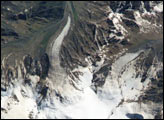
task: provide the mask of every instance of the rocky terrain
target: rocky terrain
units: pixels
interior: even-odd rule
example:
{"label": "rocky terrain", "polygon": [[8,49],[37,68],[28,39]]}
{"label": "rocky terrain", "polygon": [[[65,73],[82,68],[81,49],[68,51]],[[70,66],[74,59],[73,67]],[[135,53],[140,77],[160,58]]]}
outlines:
{"label": "rocky terrain", "polygon": [[159,1],[96,1],[50,2],[30,2],[2,2],[1,5],[1,52],[1,118],[43,118],[47,119],[62,118],[66,119],[71,118],[99,118],[118,119],[122,118],[137,119],[163,119],[163,2]]}

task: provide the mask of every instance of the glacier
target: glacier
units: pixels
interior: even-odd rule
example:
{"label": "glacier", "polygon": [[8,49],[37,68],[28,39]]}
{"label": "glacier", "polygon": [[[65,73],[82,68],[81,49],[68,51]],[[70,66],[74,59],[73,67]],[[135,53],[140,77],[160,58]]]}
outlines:
{"label": "glacier", "polygon": [[[44,119],[63,118],[98,118],[110,118],[114,119],[121,118],[129,118],[125,115],[128,113],[136,113],[140,114],[145,118],[153,118],[153,116],[149,109],[150,109],[148,104],[134,102],[137,100],[143,89],[146,89],[150,80],[148,79],[143,83],[140,82],[141,78],[140,77],[136,78],[132,77],[135,72],[133,64],[135,63],[135,59],[142,51],[135,53],[128,53],[122,56],[112,64],[112,68],[111,74],[109,74],[103,87],[98,89],[97,93],[95,93],[91,86],[93,85],[91,81],[93,76],[93,72],[95,68],[90,65],[86,67],[80,66],[72,71],[73,72],[77,71],[83,74],[79,74],[79,82],[75,82],[77,88],[81,90],[74,89],[76,88],[71,88],[72,86],[67,85],[67,89],[70,89],[70,91],[65,91],[65,96],[63,101],[61,102],[55,94],[54,87],[50,93],[45,100],[44,99],[39,107],[37,102],[41,99],[39,95],[35,90],[36,84],[37,76],[31,76],[32,86],[27,86],[29,85],[24,86],[21,79],[17,80],[16,84],[10,87],[9,91],[8,91],[4,95],[1,91],[2,96],[1,97],[1,104],[3,108],[7,109],[7,113],[2,111],[1,118],[29,118],[30,114],[32,118],[40,118]],[[120,76],[119,74],[123,68],[126,68],[125,73]],[[72,79],[68,77],[67,80]],[[13,99],[14,95],[16,99]]]}

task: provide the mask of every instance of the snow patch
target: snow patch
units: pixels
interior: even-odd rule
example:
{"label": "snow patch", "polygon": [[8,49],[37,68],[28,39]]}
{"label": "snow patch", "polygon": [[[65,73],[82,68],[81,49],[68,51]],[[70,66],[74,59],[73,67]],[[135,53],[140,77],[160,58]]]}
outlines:
{"label": "snow patch", "polygon": [[157,12],[163,12],[163,2],[159,3],[158,5],[154,6],[154,8],[153,9]]}
{"label": "snow patch", "polygon": [[127,34],[127,30],[120,24],[122,21],[121,17],[123,17],[123,15],[119,13],[115,13],[111,12],[108,16],[109,19],[112,20],[115,27],[117,31],[121,32],[124,36],[125,35]]}

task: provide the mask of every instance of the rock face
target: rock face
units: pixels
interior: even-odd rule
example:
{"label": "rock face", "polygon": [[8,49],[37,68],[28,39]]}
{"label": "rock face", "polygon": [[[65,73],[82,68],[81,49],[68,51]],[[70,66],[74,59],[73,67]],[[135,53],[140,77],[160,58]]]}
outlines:
{"label": "rock face", "polygon": [[32,75],[37,75],[44,79],[48,76],[48,73],[50,66],[49,58],[47,54],[46,53],[42,55],[39,61],[34,59],[29,55],[25,56],[24,61],[24,65],[26,69],[26,72]]}
{"label": "rock face", "polygon": [[19,71],[19,66],[20,68],[21,76],[24,80],[25,83],[30,85],[31,83],[30,84],[31,78],[30,80],[29,75],[41,77],[39,78],[45,80],[46,78],[47,76],[48,78],[48,73],[50,65],[49,58],[47,54],[45,53],[44,52],[43,56],[41,56],[40,60],[37,60],[33,58],[29,55],[24,56],[24,58],[22,64],[19,65],[19,64],[14,67],[12,67],[5,65],[6,66],[1,65],[2,84],[1,82],[2,87],[1,90],[5,91],[9,87],[10,83],[14,83],[14,81],[16,78],[17,80],[20,75],[18,77]]}
{"label": "rock face", "polygon": [[41,78],[45,79],[46,76],[47,78],[50,66],[50,63],[48,55],[45,53],[42,57],[41,55],[40,63],[42,67],[42,69]]}
{"label": "rock face", "polygon": [[[153,9],[158,2],[146,2],[138,1],[134,2],[132,1],[118,2],[112,1],[114,2],[108,2],[102,1],[104,2],[90,2],[86,3],[80,2],[81,6],[76,11],[79,15],[79,18],[76,24],[73,28],[72,34],[64,42],[61,49],[61,56],[63,68],[64,67],[73,69],[78,63],[79,65],[83,64],[84,58],[88,56],[88,55],[94,57],[97,53],[101,53],[103,50],[103,54],[110,56],[117,54],[124,48],[129,48],[130,46],[142,44],[143,41],[148,40],[155,40],[159,38],[162,34],[161,32],[157,33],[159,36],[151,36],[154,32],[161,31],[162,31],[162,27],[154,22],[157,21],[163,26],[162,18],[157,17],[162,15],[162,12],[157,12]],[[81,7],[85,6],[85,10]],[[102,7],[104,9],[98,9]],[[152,14],[156,14],[156,18],[154,15]],[[77,31],[83,31],[81,32],[75,32]],[[76,2],[73,4],[77,5]],[[146,37],[150,35],[151,37]]]}
{"label": "rock face", "polygon": [[105,80],[108,75],[108,73],[111,69],[111,66],[109,65],[107,65],[102,67],[98,70],[100,71],[95,72],[95,74],[93,76],[92,82],[96,87],[100,87],[104,85],[105,84]]}
{"label": "rock face", "polygon": [[30,55],[26,55],[28,56],[25,56],[24,63],[24,65],[28,74],[29,73],[32,71],[30,71],[32,68],[32,64],[33,60],[31,56]]}

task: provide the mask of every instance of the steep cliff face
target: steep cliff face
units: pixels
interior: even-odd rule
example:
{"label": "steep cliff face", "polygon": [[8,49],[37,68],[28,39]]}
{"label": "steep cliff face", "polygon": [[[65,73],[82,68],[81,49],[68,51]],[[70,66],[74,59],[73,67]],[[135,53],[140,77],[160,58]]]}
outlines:
{"label": "steep cliff face", "polygon": [[[110,118],[108,119],[117,118],[143,119],[163,118],[163,16],[163,2],[121,1],[122,2],[110,1],[74,2],[66,2],[65,9],[70,11],[69,13],[65,12],[63,19],[62,26],[58,28],[60,29],[52,39],[48,45],[49,48],[47,53],[42,52],[38,57],[31,57],[35,55],[29,50],[29,54],[23,55],[23,59],[18,59],[11,56],[14,54],[6,54],[1,61],[1,118],[48,118],[52,119],[57,118]],[[56,20],[54,16],[52,17],[51,13],[55,12],[58,17],[56,12],[50,9],[50,14],[46,14],[44,11],[39,15],[51,21],[51,17],[54,19]],[[41,7],[37,6],[42,10],[46,6],[52,4],[45,2],[43,5],[41,1]],[[15,64],[11,66],[11,59],[14,59]],[[10,35],[4,31],[4,35]],[[24,16],[18,16],[21,18]],[[10,33],[13,34],[12,30]]]}
{"label": "steep cliff face", "polygon": [[29,55],[24,56],[24,58],[20,63],[16,63],[15,66],[12,67],[8,65],[7,60],[9,58],[4,58],[1,64],[1,91],[8,91],[8,89],[10,88],[10,84],[11,86],[15,84],[16,80],[20,79],[24,79],[23,80],[25,84],[30,84],[30,80],[29,75],[33,76],[37,76],[41,79],[45,79],[48,75],[48,73],[50,65],[49,59],[47,54],[45,53],[41,58],[40,60],[36,60]]}

